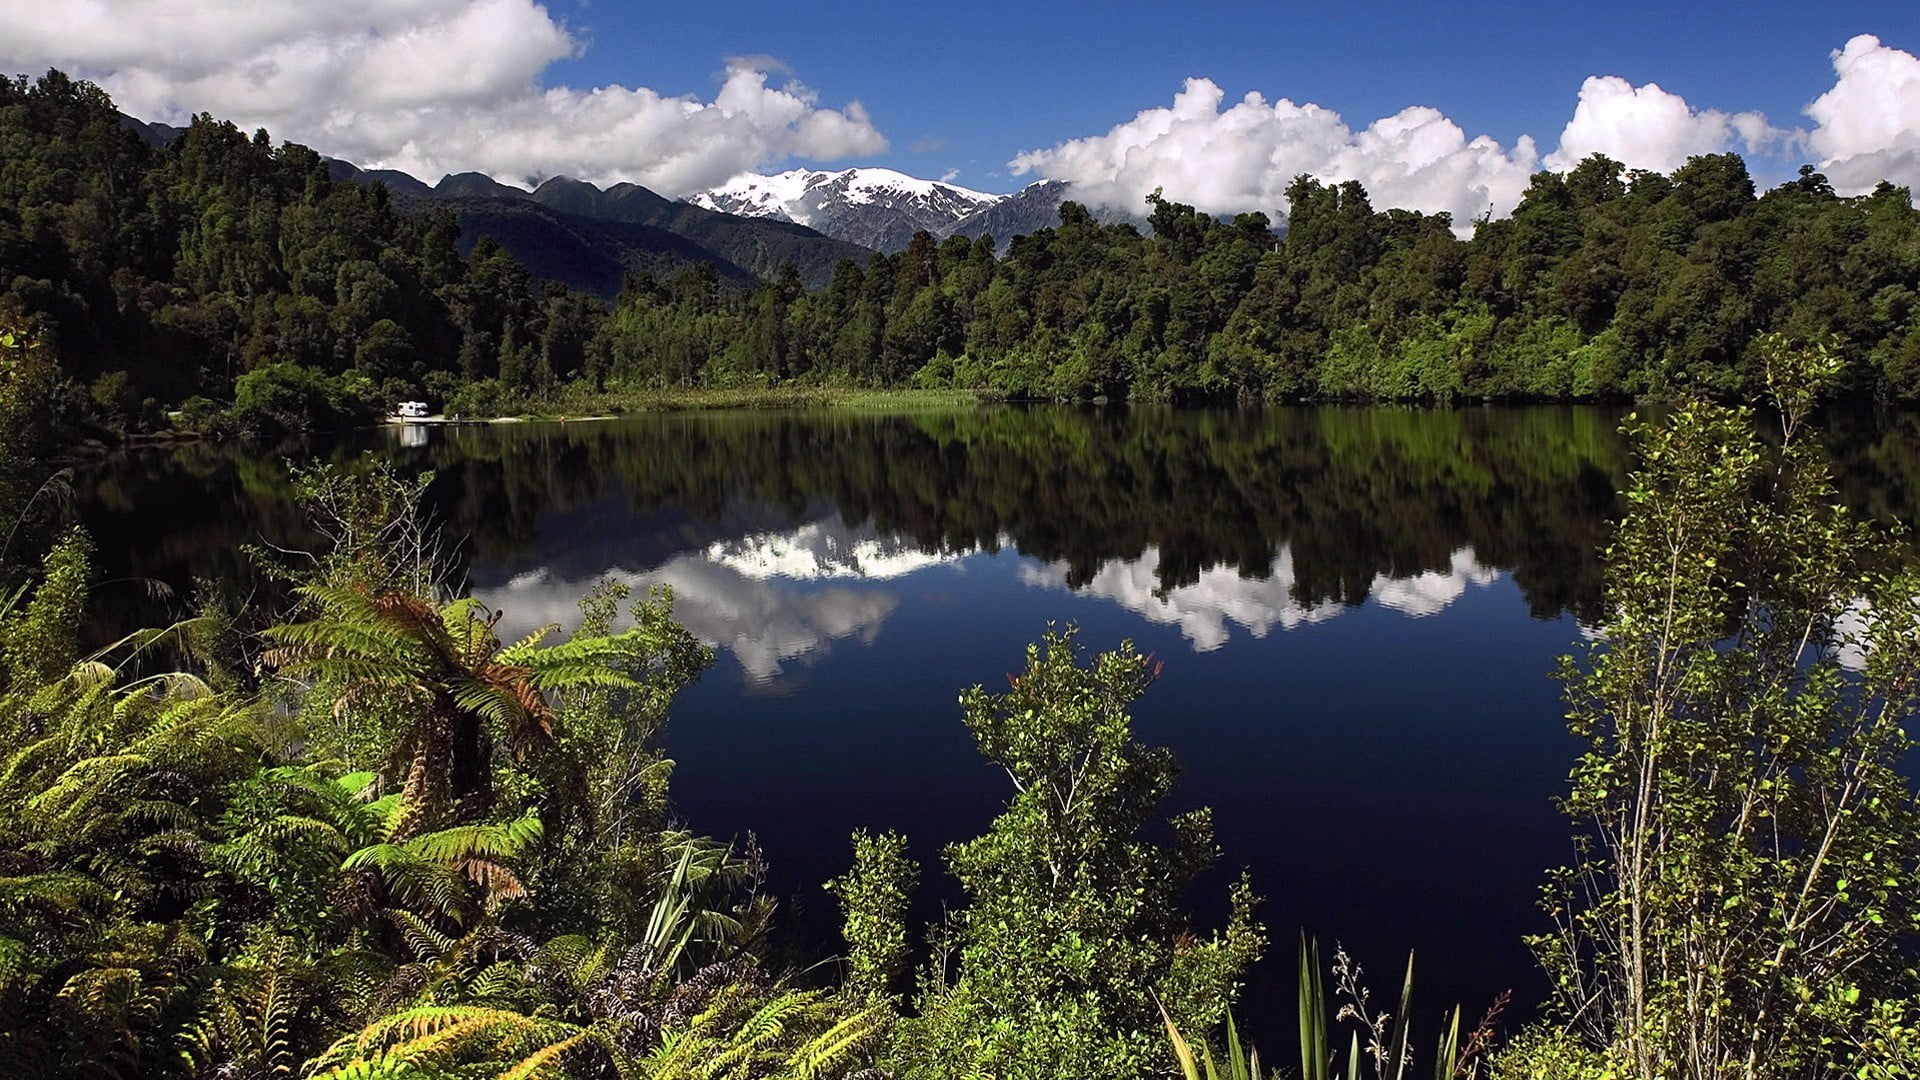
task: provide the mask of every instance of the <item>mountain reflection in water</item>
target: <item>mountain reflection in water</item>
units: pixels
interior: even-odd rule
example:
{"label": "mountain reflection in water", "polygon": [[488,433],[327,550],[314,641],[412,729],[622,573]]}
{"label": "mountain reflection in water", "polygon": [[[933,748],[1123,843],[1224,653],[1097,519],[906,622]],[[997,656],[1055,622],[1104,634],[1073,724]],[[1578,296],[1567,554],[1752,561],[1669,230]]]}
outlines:
{"label": "mountain reflection in water", "polygon": [[[1214,807],[1228,874],[1248,866],[1279,942],[1301,925],[1344,941],[1380,970],[1418,944],[1436,1000],[1477,999],[1534,977],[1522,944],[1541,871],[1565,859],[1565,828],[1551,807],[1572,754],[1548,670],[1598,612],[1598,560],[1627,460],[1613,412],[1589,409],[1167,411],[1005,407],[906,415],[746,413],[656,415],[609,423],[430,429],[425,440],[389,432],[276,453],[209,445],[115,459],[76,478],[79,509],[102,546],[103,576],[162,578],[186,596],[196,577],[239,592],[263,587],[238,553],[244,544],[306,545],[287,465],[302,452],[354,467],[374,458],[434,472],[427,507],[460,544],[459,573],[512,637],[548,622],[571,624],[581,595],[602,580],[673,589],[676,617],[720,652],[719,664],[677,702],[667,736],[676,805],[692,827],[726,837],[756,831],[789,904],[785,923],[829,948],[834,916],[818,886],[845,868],[850,830],[902,829],[928,868],[923,904],[954,898],[938,869],[941,845],[981,832],[1006,796],[1005,780],[974,753],[953,701],[968,684],[997,684],[1050,622],[1076,621],[1096,649],[1130,636],[1166,661],[1166,675],[1139,707],[1140,738],[1172,747],[1186,769],[1173,802]],[[136,596],[125,617],[155,623],[168,613]]]}
{"label": "mountain reflection in water", "polygon": [[[562,578],[543,568],[516,575],[501,585],[475,589],[475,596],[502,614],[501,632],[509,641],[544,624],[569,624],[576,616],[578,599],[597,581],[622,582],[639,595],[658,585],[672,589],[677,618],[702,640],[734,658],[752,681],[765,685],[781,676],[784,661],[805,660],[847,637],[869,644],[901,600],[897,591],[870,586],[981,555],[981,548],[926,551],[905,536],[882,536],[870,522],[853,527],[835,513],[788,531],[762,531],[715,543],[648,568],[609,566],[586,578]],[[1206,568],[1189,584],[1161,586],[1160,552],[1151,545],[1139,558],[1107,560],[1088,579],[1074,584],[1068,563],[1021,560],[1016,574],[1024,584],[1110,600],[1154,623],[1177,625],[1196,651],[1206,652],[1228,643],[1230,622],[1255,637],[1333,618],[1351,605],[1330,599],[1306,604],[1296,598],[1298,582],[1291,550],[1283,546],[1263,575],[1250,577],[1231,567]],[[1499,578],[1499,570],[1479,565],[1470,546],[1452,552],[1447,567],[1400,577],[1377,573],[1367,593],[1375,603],[1414,618],[1437,614],[1474,586],[1487,586]]]}
{"label": "mountain reflection in water", "polygon": [[[578,598],[598,580],[626,583],[637,596],[658,585],[673,590],[675,617],[699,638],[736,660],[750,680],[765,685],[781,675],[783,662],[806,659],[829,650],[834,640],[850,638],[869,643],[901,601],[897,592],[837,582],[881,582],[956,560],[962,553],[924,552],[907,539],[879,536],[870,525],[851,529],[837,514],[786,532],[761,532],[710,544],[702,551],[679,554],[652,568],[606,567],[585,579],[561,578],[543,569],[521,574],[496,587],[475,589],[475,595],[502,614],[502,633],[509,639],[547,623],[569,624],[576,616]],[[824,588],[805,586],[824,581],[837,583]]]}
{"label": "mountain reflection in water", "polygon": [[[348,463],[372,454],[437,475],[428,498],[449,535],[463,540],[464,568],[475,586],[490,590],[531,572],[582,586],[605,572],[650,573],[685,555],[759,579],[879,581],[1008,546],[1043,565],[1035,580],[1079,589],[1096,581],[1130,606],[1117,574],[1152,592],[1276,580],[1287,595],[1258,601],[1280,626],[1329,602],[1353,604],[1429,574],[1457,576],[1463,550],[1476,567],[1511,571],[1536,616],[1591,612],[1598,590],[1597,550],[1626,464],[1613,411],[1579,408],[1420,410],[1332,408],[1231,412],[999,408],[903,416],[773,413],[673,414],[610,423],[389,430],[318,448],[321,456]],[[229,582],[245,573],[240,548],[254,542],[305,546],[286,459],[316,449],[196,446],[170,454],[124,455],[78,478],[78,504],[120,572],[185,586],[195,578]]]}
{"label": "mountain reflection in water", "polygon": [[[771,887],[791,898],[782,922],[829,952],[836,917],[819,884],[846,869],[850,830],[901,829],[926,867],[921,916],[956,896],[940,870],[941,845],[980,833],[1007,796],[1005,777],[978,759],[953,701],[963,686],[998,684],[1049,622],[1077,621],[1095,649],[1129,636],[1166,661],[1165,674],[1136,710],[1140,739],[1172,747],[1183,767],[1173,807],[1213,806],[1226,875],[1249,869],[1278,953],[1256,969],[1248,1024],[1271,1023],[1290,999],[1286,946],[1298,927],[1344,943],[1377,974],[1420,948],[1422,1001],[1476,1007],[1503,988],[1537,1000],[1539,976],[1519,938],[1544,927],[1532,904],[1545,869],[1569,859],[1568,827],[1552,807],[1579,745],[1566,734],[1552,666],[1601,616],[1599,560],[1629,461],[1614,411],[1580,408],[1308,408],[1236,412],[1005,407],[905,415],[733,413],[659,415],[601,424],[524,424],[369,434],[329,444],[268,450],[207,445],[119,456],[75,475],[75,507],[98,543],[102,580],[156,579],[189,597],[196,581],[258,599],[274,586],[250,570],[245,545],[310,546],[290,484],[289,459],[317,456],[352,468],[374,459],[434,472],[427,507],[460,544],[458,573],[513,635],[547,622],[572,623],[580,595],[602,579],[674,590],[676,616],[722,653],[717,667],[676,701],[667,735],[676,807],[694,829],[728,838],[754,831],[772,861]],[[1882,519],[1911,520],[1920,483],[1920,419],[1834,431],[1836,477],[1849,502]],[[169,621],[181,602],[117,585],[103,588],[102,634]]]}

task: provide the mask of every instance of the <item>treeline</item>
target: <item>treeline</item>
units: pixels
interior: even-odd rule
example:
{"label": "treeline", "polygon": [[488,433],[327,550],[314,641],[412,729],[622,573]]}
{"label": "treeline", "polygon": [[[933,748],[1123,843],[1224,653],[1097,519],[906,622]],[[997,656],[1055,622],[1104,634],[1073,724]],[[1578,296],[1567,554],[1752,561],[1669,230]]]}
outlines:
{"label": "treeline", "polygon": [[0,305],[33,317],[67,360],[65,416],[111,428],[159,428],[176,405],[186,426],[226,424],[259,433],[351,424],[400,399],[420,397],[474,414],[641,389],[839,384],[983,389],[1014,397],[1173,400],[1580,398],[1691,392],[1748,397],[1766,382],[1753,342],[1762,333],[1836,344],[1846,369],[1838,389],[1902,403],[1920,396],[1920,214],[1902,187],[1844,199],[1813,169],[1761,196],[1738,155],[1699,156],[1667,176],[1592,157],[1566,174],[1539,173],[1511,218],[1479,221],[1464,240],[1448,216],[1372,208],[1360,184],[1295,180],[1284,236],[1258,212],[1223,221],[1154,196],[1147,229],[1098,222],[1081,205],[1062,204],[1059,225],[1020,237],[998,258],[991,238],[917,236],[904,252],[839,263],[826,288],[809,292],[790,267],[749,290],[729,286],[704,263],[670,278],[633,274],[613,306],[540,281],[485,238],[463,259],[450,213],[397,214],[382,186],[334,183],[316,153],[201,116],[170,147],[153,149],[126,127],[102,90],[55,73],[0,85]]}
{"label": "treeline", "polygon": [[632,281],[608,324],[610,378],[655,386],[835,378],[879,385],[987,387],[1009,395],[1045,397],[1454,399],[1462,396],[1555,399],[1689,391],[1746,395],[1765,382],[1751,342],[1766,331],[1809,342],[1837,337],[1849,370],[1845,388],[1908,401],[1920,391],[1920,219],[1906,190],[1885,184],[1868,196],[1843,199],[1813,170],[1759,198],[1742,159],[1730,154],[1695,158],[1669,176],[1635,170],[1596,155],[1566,174],[1540,172],[1510,219],[1477,222],[1472,239],[1459,239],[1448,216],[1372,208],[1360,184],[1295,180],[1284,237],[1262,213],[1224,221],[1154,197],[1147,236],[1129,224],[1100,225],[1082,206],[1062,204],[1060,225],[1015,239],[1006,258],[995,260],[991,242],[917,237],[905,252],[841,266],[826,291],[803,295],[787,281],[731,296],[697,280]]}
{"label": "treeline", "polygon": [[68,424],[123,430],[165,427],[164,409],[184,405],[188,424],[205,426],[221,419],[257,434],[358,423],[402,398],[450,394],[465,383],[493,377],[533,387],[587,366],[581,355],[604,315],[598,301],[534,281],[523,267],[484,238],[465,259],[457,251],[458,228],[450,211],[401,216],[383,188],[332,182],[318,153],[200,115],[171,146],[156,150],[125,126],[107,95],[96,86],[52,72],[37,80],[0,80],[0,308],[28,318],[37,335],[58,349],[67,388],[59,413]]}

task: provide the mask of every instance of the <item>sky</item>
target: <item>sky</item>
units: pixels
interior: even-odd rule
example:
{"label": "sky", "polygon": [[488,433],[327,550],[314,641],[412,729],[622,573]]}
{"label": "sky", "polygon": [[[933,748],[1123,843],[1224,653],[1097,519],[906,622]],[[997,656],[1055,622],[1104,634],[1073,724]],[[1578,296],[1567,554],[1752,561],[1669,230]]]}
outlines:
{"label": "sky", "polygon": [[51,66],[100,82],[131,115],[176,123],[201,110],[369,167],[399,168],[429,180],[472,169],[527,186],[551,175],[640,183],[670,196],[690,195],[749,171],[877,165],[996,193],[1042,179],[1068,180],[1083,200],[1135,207],[1154,188],[1213,213],[1284,209],[1283,190],[1295,174],[1364,182],[1375,204],[1454,213],[1457,222],[1510,210],[1538,168],[1564,168],[1597,150],[1637,167],[1670,171],[1692,154],[1739,150],[1763,187],[1816,163],[1843,193],[1863,192],[1885,177],[1920,191],[1920,2],[1538,4],[1026,3],[980,0],[954,4],[626,4],[603,0],[25,0],[0,5],[0,71],[35,74]]}

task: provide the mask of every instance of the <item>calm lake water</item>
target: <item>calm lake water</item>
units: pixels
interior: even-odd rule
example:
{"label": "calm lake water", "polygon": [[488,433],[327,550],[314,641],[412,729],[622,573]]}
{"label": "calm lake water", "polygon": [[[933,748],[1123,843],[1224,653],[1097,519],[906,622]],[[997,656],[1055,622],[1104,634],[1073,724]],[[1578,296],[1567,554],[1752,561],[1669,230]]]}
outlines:
{"label": "calm lake water", "polygon": [[[1425,1014],[1459,999],[1475,1010],[1503,988],[1537,1001],[1544,988],[1520,937],[1545,927],[1533,904],[1544,870],[1569,859],[1568,827],[1552,807],[1577,748],[1562,726],[1554,658],[1583,646],[1582,623],[1598,609],[1598,557],[1629,462],[1615,411],[1581,408],[1419,410],[1326,408],[1232,412],[1000,408],[910,415],[705,412],[588,424],[388,430],[301,452],[340,459],[371,453],[435,472],[432,507],[462,546],[471,591],[504,612],[504,633],[574,618],[577,598],[599,579],[673,586],[678,617],[719,651],[718,663],[677,705],[668,735],[676,805],[693,828],[722,837],[757,835],[792,927],[825,943],[836,917],[819,884],[846,868],[853,828],[904,830],[925,866],[922,915],[957,895],[938,867],[941,845],[981,833],[1008,793],[1005,778],[975,754],[955,701],[965,685],[997,686],[1049,623],[1077,623],[1093,649],[1130,639],[1165,662],[1164,676],[1137,708],[1138,737],[1172,747],[1185,769],[1169,810],[1211,805],[1224,858],[1197,905],[1215,916],[1229,875],[1250,869],[1274,943],[1251,988],[1256,1031],[1290,1029],[1294,937],[1299,928],[1346,944],[1370,971],[1377,998],[1393,994],[1407,949],[1420,950],[1416,999]],[[302,543],[283,454],[196,446],[120,457],[79,477],[79,513],[99,541],[106,576],[246,582],[245,543]],[[1914,438],[1878,431],[1850,442],[1841,476],[1850,500],[1880,515],[1909,518]],[[106,592],[129,622],[164,615],[139,589]]]}

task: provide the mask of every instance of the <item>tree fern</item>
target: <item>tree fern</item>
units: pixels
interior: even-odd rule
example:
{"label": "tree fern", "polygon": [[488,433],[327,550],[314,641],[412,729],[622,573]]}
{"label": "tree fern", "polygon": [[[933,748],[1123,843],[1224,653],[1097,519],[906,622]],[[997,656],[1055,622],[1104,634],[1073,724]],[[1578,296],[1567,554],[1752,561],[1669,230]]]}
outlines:
{"label": "tree fern", "polygon": [[510,1010],[465,1005],[459,1006],[419,1006],[379,1020],[354,1035],[345,1038],[309,1065],[315,1080],[339,1080],[346,1077],[434,1075],[464,1066],[478,1067],[494,1075],[538,1076],[571,1048],[588,1041],[582,1028],[556,1021],[532,1018]]}
{"label": "tree fern", "polygon": [[265,663],[285,673],[317,678],[334,697],[336,711],[372,707],[377,700],[396,701],[412,718],[401,739],[415,750],[404,788],[410,809],[402,815],[402,838],[437,824],[464,800],[483,810],[488,799],[483,774],[457,774],[453,766],[457,755],[485,753],[491,731],[520,758],[552,739],[556,714],[546,694],[581,685],[637,685],[628,677],[605,666],[619,651],[591,639],[543,647],[544,631],[503,648],[494,630],[499,617],[469,598],[438,605],[413,594],[375,591],[362,585],[313,584],[298,589],[316,615],[311,620],[272,628]]}
{"label": "tree fern", "polygon": [[821,1077],[846,1070],[881,1029],[887,1012],[879,1005],[849,1009],[843,1001],[818,991],[779,989],[760,999],[746,985],[734,984],[723,988],[684,1028],[664,1032],[656,1048],[643,1060],[648,1076],[660,1080],[746,1080],[750,1078],[779,1078],[785,1080]]}

